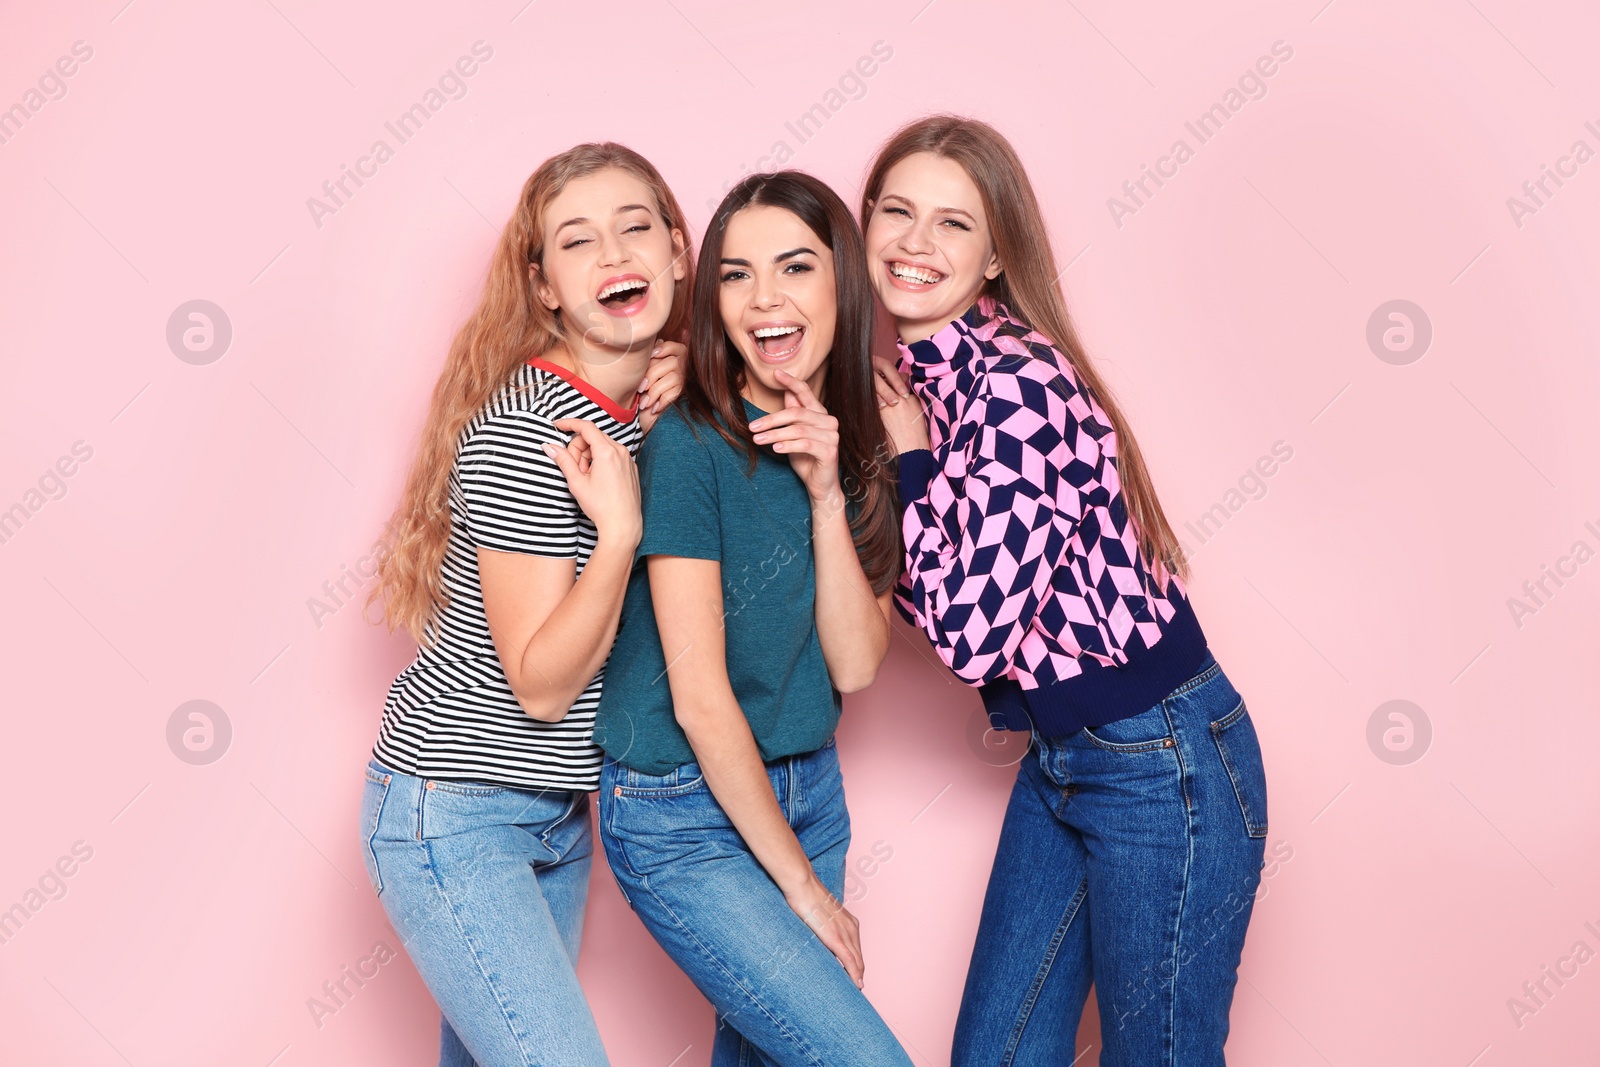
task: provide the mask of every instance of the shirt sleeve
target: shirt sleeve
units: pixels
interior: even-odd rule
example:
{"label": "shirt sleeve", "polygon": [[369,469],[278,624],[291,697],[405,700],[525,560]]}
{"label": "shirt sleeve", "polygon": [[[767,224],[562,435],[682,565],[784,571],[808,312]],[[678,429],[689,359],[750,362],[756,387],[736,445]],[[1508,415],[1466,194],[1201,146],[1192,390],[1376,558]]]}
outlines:
{"label": "shirt sleeve", "polygon": [[709,447],[717,431],[706,426],[692,427],[674,407],[662,415],[640,447],[639,466],[644,532],[635,556],[639,558],[654,554],[712,560],[722,559],[720,511],[716,472]]}
{"label": "shirt sleeve", "polygon": [[544,416],[531,412],[510,412],[489,418],[463,445],[457,465],[468,537],[476,547],[565,559],[578,557],[580,510],[559,467],[540,447],[546,441],[564,448],[569,438]]}
{"label": "shirt sleeve", "polygon": [[1072,531],[1085,511],[1094,482],[1093,467],[1076,457],[1078,438],[1098,457],[1098,446],[1065,410],[1066,402],[1043,382],[1003,372],[991,372],[955,427],[942,463],[930,463],[911,453],[912,468],[901,467],[902,486],[932,467],[925,490],[902,500],[907,572],[896,593],[903,612],[927,634],[940,657],[963,682],[978,685],[1009,675],[1019,647],[1034,624]]}

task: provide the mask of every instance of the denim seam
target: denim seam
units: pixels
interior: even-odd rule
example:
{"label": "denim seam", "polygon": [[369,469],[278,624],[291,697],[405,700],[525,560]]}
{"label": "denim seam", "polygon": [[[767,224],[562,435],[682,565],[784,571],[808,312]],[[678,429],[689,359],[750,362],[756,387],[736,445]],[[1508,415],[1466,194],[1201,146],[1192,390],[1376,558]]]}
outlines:
{"label": "denim seam", "polygon": [[580,798],[583,794],[577,791],[571,791],[567,805],[559,816],[545,825],[539,836],[540,842],[549,852],[556,856],[558,861],[564,859],[564,853],[556,848],[550,841],[551,834],[572,816]]}
{"label": "denim seam", "polygon": [[1244,717],[1245,702],[1241,699],[1239,705],[1222,719],[1211,724],[1210,730],[1217,748],[1231,787],[1234,793],[1248,837],[1264,839],[1267,835],[1268,828],[1265,822],[1258,828],[1254,824],[1248,805],[1240,789],[1238,773],[1223,737],[1223,732]]}
{"label": "denim seam", "polygon": [[1168,699],[1182,695],[1209,681],[1222,670],[1220,663],[1213,663],[1211,667],[1190,679],[1168,694]]}
{"label": "denim seam", "polygon": [[425,840],[426,836],[424,818],[425,801],[428,792],[425,781],[418,780],[415,788],[416,796],[416,811],[415,815],[416,839],[420,842]]}
{"label": "denim seam", "polygon": [[999,1061],[1000,1067],[1007,1067],[1014,1062],[1015,1055],[1043,985],[1049,975],[1060,947],[1088,892],[1088,883],[1086,878],[1069,904],[1061,922],[1057,926],[1034,978],[1027,992],[1005,1049]]}
{"label": "denim seam", "polygon": [[1183,799],[1185,815],[1190,822],[1190,832],[1192,840],[1193,829],[1192,822],[1194,815],[1190,784],[1190,773],[1184,755],[1185,742],[1179,739],[1177,727],[1167,701],[1163,700],[1160,706],[1167,721],[1170,737],[1173,743],[1170,747],[1174,754],[1178,765],[1180,791]]}
{"label": "denim seam", "polygon": [[[433,789],[461,796],[480,797],[497,795],[508,791],[512,787],[492,785],[479,785],[442,779],[429,779]],[[426,782],[423,788],[428,788]]]}
{"label": "denim seam", "polygon": [[1169,735],[1163,737],[1141,742],[1120,743],[1104,741],[1095,736],[1090,728],[1085,728],[1083,732],[1089,741],[1095,746],[1107,751],[1128,754],[1136,754],[1149,751],[1155,751],[1173,747],[1169,721]]}
{"label": "denim seam", "polygon": [[383,788],[372,820],[372,824],[365,837],[364,846],[371,858],[374,882],[375,880],[374,893],[381,896],[383,889],[383,881],[377,855],[372,843],[376,837],[392,781],[392,775],[385,774],[378,778],[372,778],[372,771],[368,769],[369,780]]}
{"label": "denim seam", "polygon": [[507,1009],[499,987],[485,966],[475,939],[464,927],[455,903],[438,877],[437,866],[430,842],[423,841],[421,845],[427,857],[427,868],[432,878],[435,889],[445,904],[455,926],[468,950],[471,959],[485,985],[489,990],[503,1021],[525,1064],[536,1064],[537,1060],[523,1040],[523,1034],[519,1031]]}
{"label": "denim seam", "polygon": [[[706,784],[703,773],[687,783],[677,782],[669,786],[641,786],[628,784],[614,783],[613,790],[620,789],[622,795],[641,798],[682,796],[696,791]],[[630,782],[634,780],[630,771]]]}
{"label": "denim seam", "polygon": [[1186,800],[1185,807],[1187,830],[1187,848],[1183,876],[1174,928],[1173,947],[1173,972],[1169,997],[1165,1031],[1163,1035],[1166,1067],[1173,1067],[1176,1050],[1175,1030],[1183,942],[1183,915],[1191,882],[1195,845],[1194,814],[1187,803],[1187,789],[1185,789]]}
{"label": "denim seam", "polygon": [[[614,879],[622,896],[632,911],[638,912],[617,869],[618,859],[623,869],[643,887],[646,880],[635,871],[629,861],[623,843],[614,830],[615,808],[614,804],[602,803],[599,807],[599,820],[601,849],[613,874]],[[605,818],[609,812],[611,819]],[[616,855],[614,860],[613,851]]]}
{"label": "denim seam", "polygon": [[804,817],[806,810],[806,799],[803,784],[803,776],[800,770],[798,755],[786,760],[786,773],[791,813],[790,823],[792,827]]}
{"label": "denim seam", "polygon": [[1242,697],[1236,707],[1226,715],[1211,724],[1213,730],[1218,731],[1223,730],[1242,717],[1245,707]]}
{"label": "denim seam", "polygon": [[703,956],[714,966],[737,988],[746,995],[750,1003],[762,1014],[816,1067],[827,1067],[804,1040],[780,1018],[770,1011],[753,990],[749,989],[693,931],[661,896],[644,881],[643,887],[686,936],[699,948]]}

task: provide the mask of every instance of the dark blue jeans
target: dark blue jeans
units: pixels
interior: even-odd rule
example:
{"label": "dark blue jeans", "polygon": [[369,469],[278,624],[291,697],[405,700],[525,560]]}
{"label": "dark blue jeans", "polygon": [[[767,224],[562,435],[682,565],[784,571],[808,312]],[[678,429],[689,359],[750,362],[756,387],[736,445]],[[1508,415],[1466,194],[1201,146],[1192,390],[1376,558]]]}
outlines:
{"label": "dark blue jeans", "polygon": [[957,1023],[951,1067],[1029,1067],[1069,1063],[1091,980],[1097,992],[1103,1042],[1101,1067],[1220,1067],[1242,947],[1262,867],[1267,826],[1266,788],[1258,740],[1245,703],[1209,654],[1199,673],[1151,708],[1121,720],[1058,738],[1035,737],[1019,772],[1006,814]]}

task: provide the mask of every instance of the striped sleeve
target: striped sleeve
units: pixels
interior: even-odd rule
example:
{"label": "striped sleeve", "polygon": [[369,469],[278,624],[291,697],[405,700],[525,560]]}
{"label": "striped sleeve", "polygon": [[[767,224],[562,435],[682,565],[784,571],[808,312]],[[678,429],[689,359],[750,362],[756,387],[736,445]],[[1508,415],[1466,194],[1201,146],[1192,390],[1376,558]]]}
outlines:
{"label": "striped sleeve", "polygon": [[557,463],[545,454],[540,444],[548,442],[564,448],[569,438],[540,413],[525,411],[512,411],[494,415],[474,430],[461,449],[457,473],[465,506],[467,534],[476,547],[559,558],[578,558],[580,510]]}

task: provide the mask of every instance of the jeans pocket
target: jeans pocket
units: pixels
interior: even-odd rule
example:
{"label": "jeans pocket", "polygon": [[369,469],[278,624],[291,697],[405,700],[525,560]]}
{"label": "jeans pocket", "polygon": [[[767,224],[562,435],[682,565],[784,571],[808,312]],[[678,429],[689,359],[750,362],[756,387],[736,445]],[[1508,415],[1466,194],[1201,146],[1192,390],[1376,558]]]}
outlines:
{"label": "jeans pocket", "polygon": [[683,796],[706,787],[704,777],[697,764],[691,763],[680,766],[664,775],[653,775],[643,772],[628,770],[618,775],[612,788],[613,795],[638,798],[667,797]]}
{"label": "jeans pocket", "polygon": [[383,884],[377,858],[373,845],[383,808],[393,775],[369,765],[366,774],[366,782],[363,790],[360,820],[362,857],[369,877],[369,881],[376,894],[382,896]]}
{"label": "jeans pocket", "polygon": [[462,782],[438,779],[430,779],[424,784],[427,790],[437,792],[443,792],[466,797],[494,797],[509,792],[511,787],[475,782]]}
{"label": "jeans pocket", "polygon": [[1142,712],[1108,723],[1083,729],[1086,738],[1097,747],[1111,751],[1128,752],[1140,752],[1173,747],[1174,743],[1171,725],[1164,706],[1158,703]]}
{"label": "jeans pocket", "polygon": [[1265,838],[1268,832],[1266,785],[1261,751],[1257,734],[1243,700],[1223,718],[1210,723],[1210,729],[1237,800],[1247,833],[1251,838]]}

